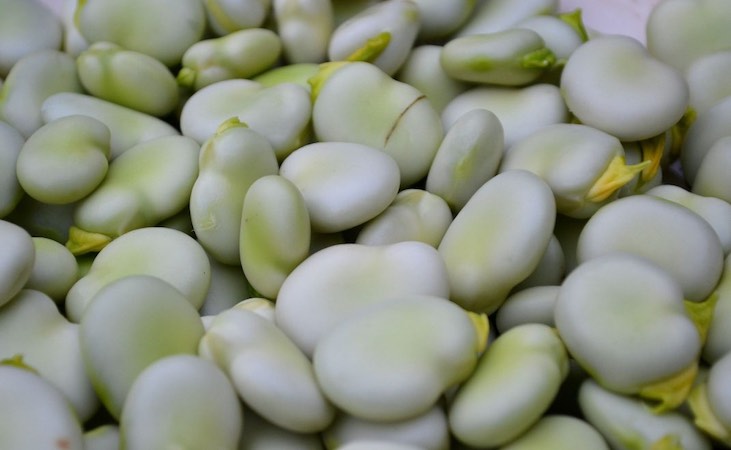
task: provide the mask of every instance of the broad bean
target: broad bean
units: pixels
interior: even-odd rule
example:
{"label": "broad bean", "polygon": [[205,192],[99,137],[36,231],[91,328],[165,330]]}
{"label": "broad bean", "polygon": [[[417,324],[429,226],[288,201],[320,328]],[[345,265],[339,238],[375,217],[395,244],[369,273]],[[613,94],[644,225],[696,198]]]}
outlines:
{"label": "broad bean", "polygon": [[114,159],[129,149],[142,142],[164,136],[179,135],[179,131],[171,125],[153,116],[104,100],[84,94],[65,92],[52,95],[45,100],[40,108],[44,124],[71,115],[82,115],[89,116],[101,122],[108,127],[111,134],[110,151],[110,159]]}
{"label": "broad bean", "polygon": [[85,310],[99,290],[111,282],[133,275],[147,275],[157,277],[167,282],[180,291],[195,309],[200,308],[206,296],[210,282],[211,273],[209,259],[200,244],[191,237],[176,230],[158,227],[150,227],[130,231],[121,236],[102,249],[96,256],[86,274],[73,285],[66,296],[65,311],[70,320],[78,322],[82,319]]}
{"label": "broad bean", "polygon": [[57,303],[62,303],[70,289],[78,278],[78,264],[73,254],[62,244],[54,240],[42,237],[32,237],[35,253],[35,259],[31,274],[25,284],[24,288],[40,291],[47,295]]}
{"label": "broad bean", "polygon": [[556,124],[545,126],[528,136],[516,142],[505,152],[500,165],[500,172],[512,170],[527,170],[541,177],[551,188],[556,201],[556,208],[559,213],[572,217],[581,218],[589,217],[603,206],[618,198],[619,189],[647,167],[652,162],[645,162],[631,166],[625,164],[624,149],[620,141],[614,136],[589,126],[577,124]]}
{"label": "broad bean", "polygon": [[557,333],[546,325],[538,324],[528,324],[515,327],[497,337],[487,348],[474,371],[460,387],[451,401],[448,410],[450,429],[461,442],[477,447],[495,447],[504,445],[521,435],[537,422],[551,404],[568,372],[568,354]]}
{"label": "broad bean", "polygon": [[503,31],[466,36],[450,40],[442,49],[440,62],[446,73],[453,78],[467,82],[507,86],[522,86],[536,81],[555,65],[555,55],[546,46],[541,36],[534,31],[526,28],[511,28]]}
{"label": "broad bean", "polygon": [[126,400],[130,391],[139,375],[151,364],[167,356],[181,354],[196,355],[198,343],[205,333],[199,314],[186,297],[172,285],[159,278],[146,275],[132,275],[109,283],[96,293],[83,314],[79,328],[79,341],[85,368],[93,387],[107,411],[117,420],[121,419]]}
{"label": "broad bean", "polygon": [[493,0],[486,2],[480,3],[470,18],[458,31],[457,36],[465,36],[496,32],[505,30],[514,26],[527,18],[546,14],[550,14],[556,11],[559,4],[558,0],[527,0],[520,2],[513,2],[509,0]]}
{"label": "broad bean", "polygon": [[357,244],[341,244],[328,247],[313,254],[296,267],[287,277],[281,287],[276,300],[275,316],[277,325],[310,357],[318,342],[340,323],[349,317],[358,315],[364,308],[405,295],[422,295],[449,298],[449,284],[444,262],[435,248],[421,242],[408,241],[382,246],[369,246]]}
{"label": "broad bean", "polygon": [[426,412],[406,420],[393,422],[369,421],[343,413],[338,414],[333,422],[323,433],[323,440],[327,449],[332,450],[338,449],[352,442],[365,441],[373,439],[416,446],[424,450],[445,450],[450,448],[450,435],[445,409],[440,405],[435,405]]}
{"label": "broad bean", "polygon": [[175,109],[179,100],[178,88],[173,76],[165,65],[153,57],[143,53],[129,50],[109,42],[101,41],[93,44],[78,55],[76,63],[79,80],[87,92],[96,97],[154,116],[165,116]]}
{"label": "broad bean", "polygon": [[320,141],[351,142],[382,149],[396,160],[401,173],[401,187],[410,186],[419,181],[426,175],[443,137],[443,129],[436,111],[426,97],[414,87],[395,80],[374,65],[363,62],[336,62],[324,64],[318,74],[311,79],[314,102],[312,109],[312,124],[316,138]]}
{"label": "broad bean", "polygon": [[180,128],[183,134],[202,144],[213,135],[223,122],[234,117],[268,139],[280,161],[308,140],[308,127],[311,115],[311,100],[308,92],[304,87],[291,83],[276,84],[270,87],[265,87],[259,83],[244,79],[231,79],[212,84],[194,93],[183,106],[180,118]]}
{"label": "broad bean", "polygon": [[666,0],[658,3],[650,12],[646,25],[647,48],[655,57],[680,70],[684,70],[698,58],[719,51],[726,50],[731,42],[731,37],[727,32],[728,23],[731,19],[731,5],[723,0]]}
{"label": "broad bean", "polygon": [[731,95],[731,84],[723,77],[718,77],[718,73],[728,73],[731,69],[731,51],[718,51],[695,59],[685,70],[684,75],[689,87],[689,106],[697,113],[701,113],[725,98]]}
{"label": "broad bean", "polygon": [[694,417],[694,423],[703,431],[727,446],[731,446],[731,391],[727,382],[731,373],[731,354],[727,354],[713,363],[704,379],[694,387],[689,400],[689,405]]}
{"label": "broad bean", "polygon": [[328,47],[328,57],[330,61],[357,60],[365,60],[371,63],[389,75],[393,75],[399,69],[406,59],[418,35],[420,24],[420,11],[417,4],[410,0],[385,0],[367,8],[336,27],[331,36]]}
{"label": "broad bean", "polygon": [[396,79],[415,87],[426,96],[436,111],[440,113],[449,102],[458,95],[468,89],[469,84],[462,82],[451,77],[445,72],[440,61],[443,46],[433,45],[421,45],[413,48],[396,75]]}
{"label": "broad bean", "polygon": [[698,329],[684,306],[682,289],[669,273],[646,259],[625,253],[613,253],[591,259],[581,264],[569,274],[559,290],[554,309],[554,319],[559,334],[574,359],[602,386],[620,394],[636,394],[655,403],[654,409],[660,412],[674,409],[685,400],[697,371],[702,342]]}
{"label": "broad bean", "polygon": [[4,406],[0,410],[0,447],[11,449],[21,449],[62,448],[70,450],[84,450],[82,425],[68,405],[67,399],[43,377],[29,369],[6,364],[0,364],[0,403]]}
{"label": "broad bean", "polygon": [[57,50],[44,50],[28,54],[15,64],[8,75],[0,92],[0,118],[14,127],[26,138],[43,125],[45,118],[43,114],[43,105],[47,99],[57,93],[63,92],[80,94],[84,89],[78,79],[76,67],[74,59],[67,54]]}
{"label": "broad bean", "polygon": [[18,181],[16,170],[17,159],[25,140],[21,133],[6,122],[0,121],[0,219],[8,215],[17,205],[20,201],[24,193]]}
{"label": "broad bean", "polygon": [[43,50],[57,50],[61,48],[64,31],[62,23],[47,6],[36,0],[1,0],[0,9],[3,13],[0,17],[0,77],[5,77],[16,63],[24,57],[32,53]]}
{"label": "broad bean", "polygon": [[367,245],[386,245],[411,240],[425,243],[437,248],[453,218],[447,202],[441,197],[420,189],[405,189],[398,193],[392,203],[380,214],[363,225],[357,235],[355,243]]}
{"label": "broad bean", "polygon": [[99,408],[99,401],[93,388],[83,360],[79,340],[79,326],[68,321],[59,311],[51,298],[39,291],[24,288],[13,299],[1,309],[0,320],[0,359],[12,358],[17,355],[21,355],[25,364],[32,368],[62,394],[70,405],[75,416],[81,421],[87,421]]}
{"label": "broad bean", "polygon": [[560,88],[568,109],[583,123],[609,133],[624,141],[641,140],[650,138],[666,131],[681,119],[688,106],[689,96],[688,86],[681,72],[654,57],[640,42],[630,37],[617,35],[598,37],[587,41],[574,51],[562,70]]}
{"label": "broad bean", "polygon": [[31,275],[35,261],[35,249],[32,238],[26,230],[11,222],[0,220],[0,246],[3,250],[0,254],[0,306],[9,302],[17,293],[21,291]]}
{"label": "broad bean", "polygon": [[563,450],[574,446],[586,450],[609,450],[607,443],[599,432],[592,426],[580,419],[563,415],[546,415],[520,437],[505,446],[501,447],[501,450]]}
{"label": "broad bean", "polygon": [[128,50],[146,54],[158,60],[169,68],[179,63],[185,50],[203,37],[206,25],[205,11],[201,0],[126,0],[122,2],[114,0],[96,0],[91,2],[80,0],[77,5],[74,19],[83,37],[91,44],[102,41],[112,42]]}
{"label": "broad bean", "polygon": [[112,240],[132,230],[155,225],[183,210],[190,201],[191,192],[199,170],[198,164],[200,148],[196,142],[184,136],[174,135],[154,139],[138,144],[111,162],[107,175],[97,189],[78,203],[74,213],[74,233],[70,234],[67,245],[76,254],[98,250]]}
{"label": "broad bean", "polygon": [[561,287],[557,285],[551,285],[549,286],[537,286],[525,288],[514,293],[509,296],[495,315],[495,321],[497,330],[502,333],[521,324],[532,323],[537,323],[544,324],[548,326],[555,326],[554,311],[559,291]]}
{"label": "broad bean", "polygon": [[245,275],[254,289],[261,295],[271,299],[276,299],[283,282],[292,271],[309,255],[311,239],[311,223],[306,201],[296,185],[279,175],[269,175],[254,182],[244,198],[239,231],[239,245],[240,263]]}
{"label": "broad bean", "polygon": [[446,105],[442,111],[441,116],[444,127],[447,132],[461,116],[474,109],[485,109],[495,114],[500,121],[504,132],[504,145],[506,149],[510,148],[515,142],[548,125],[567,122],[569,114],[559,88],[550,84],[541,83],[519,88],[479,86],[470,89],[457,96]]}
{"label": "broad bean", "polygon": [[233,308],[217,315],[212,321],[199,343],[199,354],[215,363],[227,374],[240,398],[251,408],[271,422],[288,430],[300,433],[312,433],[321,431],[328,426],[333,419],[335,410],[323,393],[310,361],[287,335],[270,320],[254,312],[241,308]]}
{"label": "broad bean", "polygon": [[273,16],[276,23],[277,34],[281,38],[284,57],[290,64],[311,63],[321,63],[327,59],[328,46],[335,26],[333,7],[330,0],[272,0]]}
{"label": "broad bean", "polygon": [[207,25],[213,33],[219,36],[223,36],[240,30],[259,27],[263,25],[266,19],[272,0],[206,0],[202,2],[205,8]]}
{"label": "broad bean", "polygon": [[426,190],[444,199],[453,211],[459,211],[482,185],[496,174],[504,152],[504,131],[501,123],[496,115],[486,109],[475,109],[464,114],[450,127],[443,139],[432,162],[425,183]]}
{"label": "broad bean", "polygon": [[197,356],[180,354],[162,358],[152,363],[137,376],[128,393],[120,420],[120,441],[127,450],[143,450],[163,448],[173,445],[190,448],[213,448],[223,450],[236,450],[245,424],[240,403],[230,382],[223,371],[211,362]]}
{"label": "broad bean", "polygon": [[347,413],[370,421],[400,421],[425,413],[435,404],[446,389],[467,379],[477,365],[477,357],[486,345],[487,319],[485,315],[471,315],[455,304],[444,298],[419,295],[406,295],[391,298],[344,320],[318,341],[312,357],[313,367],[320,387],[333,404]]}
{"label": "broad bean", "polygon": [[450,299],[468,310],[491,313],[497,310],[512,289],[531,274],[537,266],[551,239],[556,213],[555,202],[549,186],[534,174],[521,170],[505,171],[492,178],[477,191],[455,217],[446,232],[438,248],[439,252],[445,263],[449,279]]}
{"label": "broad bean", "polygon": [[636,398],[617,394],[603,388],[590,378],[581,384],[578,395],[581,410],[587,421],[599,431],[613,449],[624,450],[631,450],[639,448],[681,448],[685,450],[711,450],[711,445],[707,437],[695,427],[687,416],[678,411],[674,411],[657,414],[648,409],[644,402]]}
{"label": "broad bean", "polygon": [[177,80],[180,85],[197,91],[216,82],[236,78],[250,78],[270,68],[277,61],[280,56],[282,45],[280,37],[271,30],[260,28],[253,28],[234,32],[218,38],[203,40],[196,43],[186,50],[182,58],[182,67],[178,73]]}
{"label": "broad bean", "polygon": [[41,202],[51,204],[67,204],[76,202],[86,197],[97,189],[107,174],[109,163],[111,134],[107,126],[92,117],[77,115],[72,115],[49,122],[37,129],[24,143],[18,156],[16,164],[16,172],[18,181],[26,194]]}
{"label": "broad bean", "polygon": [[225,264],[235,265],[240,262],[239,241],[243,202],[249,188],[258,179],[265,176],[277,174],[279,168],[274,150],[268,140],[235,118],[221,124],[214,135],[204,142],[198,153],[199,169],[190,194],[189,207],[190,215],[196,238],[205,249],[217,260]]}
{"label": "broad bean", "polygon": [[616,200],[597,211],[584,226],[579,237],[577,253],[579,263],[614,252],[626,252],[648,259],[662,268],[681,286],[683,299],[701,303],[711,294],[721,275],[724,255],[718,235],[706,220],[687,208],[671,201],[644,194],[640,194]]}
{"label": "broad bean", "polygon": [[731,95],[715,104],[710,108],[699,114],[687,131],[681,147],[680,160],[685,179],[691,186],[695,186],[695,178],[706,156],[715,143],[724,137],[731,136]]}
{"label": "broad bean", "polygon": [[334,142],[330,141],[308,144],[294,151],[282,163],[278,174],[293,183],[301,192],[308,211],[313,230],[322,233],[333,233],[353,228],[366,222],[384,211],[397,195],[401,179],[398,164],[390,155],[377,148],[349,142]]}

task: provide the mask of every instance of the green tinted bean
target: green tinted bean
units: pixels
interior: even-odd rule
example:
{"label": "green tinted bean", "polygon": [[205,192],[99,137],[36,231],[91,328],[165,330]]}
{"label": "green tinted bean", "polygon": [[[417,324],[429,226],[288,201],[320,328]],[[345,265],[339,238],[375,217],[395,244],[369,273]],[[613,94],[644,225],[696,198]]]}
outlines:
{"label": "green tinted bean", "polygon": [[156,277],[145,275],[132,275],[109,283],[98,291],[90,302],[79,325],[79,341],[86,370],[94,388],[107,411],[115,418],[119,420],[129,392],[138,376],[151,364],[163,357],[180,354],[196,355],[198,343],[204,333],[203,325],[197,312],[184,295],[170,284]]}
{"label": "green tinted bean", "polygon": [[264,176],[278,173],[278,165],[275,153],[268,140],[236,119],[222,123],[213,136],[206,141],[201,148],[199,156],[199,171],[190,195],[189,207],[193,228],[200,243],[212,256],[222,263],[235,265],[240,262],[239,241],[242,205],[249,187],[258,179]]}
{"label": "green tinted bean", "polygon": [[405,295],[426,295],[446,298],[450,292],[444,263],[435,248],[421,242],[407,241],[383,246],[369,246],[357,244],[336,244],[314,253],[294,269],[285,280],[278,294],[275,312],[277,325],[307,354],[311,355],[319,341],[339,323],[349,317],[358,316],[363,308]]}
{"label": "green tinted bean", "polygon": [[61,48],[64,32],[62,23],[48,7],[38,0],[1,0],[0,9],[4,12],[0,17],[0,77],[5,77],[19,60],[32,53],[43,50],[57,50]]}
{"label": "green tinted bean", "polygon": [[52,385],[42,377],[26,369],[0,364],[0,397],[4,406],[0,412],[0,445],[4,448],[58,448],[59,444],[70,450],[84,450],[81,424],[68,404],[67,399]]}
{"label": "green tinted bean", "polygon": [[83,37],[91,44],[102,41],[112,42],[130,50],[146,54],[171,67],[179,63],[186,49],[203,37],[206,24],[205,11],[201,0],[131,0],[123,2],[112,0],[96,0],[91,2],[87,1],[79,1],[75,14],[75,21]]}
{"label": "green tinted bean", "polygon": [[549,186],[538,177],[527,171],[514,170],[505,172],[492,178],[479,189],[456,216],[447,230],[438,248],[447,268],[450,287],[450,299],[465,308],[474,311],[491,313],[498,309],[512,288],[529,276],[537,266],[551,238],[556,213],[554,200]]}
{"label": "green tinted bean", "polygon": [[0,118],[11,125],[23,134],[26,138],[43,125],[45,119],[42,114],[42,106],[46,99],[59,92],[81,93],[83,88],[78,79],[74,58],[57,50],[43,50],[27,55],[14,65],[7,77],[0,92]]}
{"label": "green tinted bean", "polygon": [[175,355],[162,358],[152,363],[139,374],[129,391],[120,420],[120,440],[128,450],[162,448],[172,444],[197,448],[214,448],[224,450],[236,450],[244,424],[241,405],[234,389],[224,373],[214,364],[202,358],[191,355]]}
{"label": "green tinted bean", "polygon": [[16,171],[19,183],[28,195],[42,202],[52,204],[67,204],[79,201],[93,192],[100,185],[107,174],[110,152],[110,130],[101,122],[88,116],[72,115],[49,122],[34,132],[23,145],[16,164]]}
{"label": "green tinted bean", "polygon": [[30,366],[64,396],[78,419],[86,422],[99,408],[99,401],[93,389],[82,358],[79,342],[79,326],[71,323],[61,314],[51,298],[41,292],[25,288],[20,291],[13,300],[0,310],[0,359],[10,358],[16,355],[22,355],[24,363]]}
{"label": "green tinted bean", "polygon": [[127,50],[120,46],[109,42],[96,42],[79,54],[76,60],[77,69],[79,78],[86,91],[98,98],[106,100],[154,116],[165,116],[175,109],[179,100],[178,87],[172,74],[165,65],[156,59],[143,53]]}
{"label": "green tinted bean", "polygon": [[17,205],[20,201],[23,195],[23,191],[18,181],[15,168],[17,163],[17,159],[25,140],[22,134],[13,127],[5,122],[0,121],[0,154],[0,218],[7,216]]}
{"label": "green tinted bean", "polygon": [[9,302],[23,287],[31,275],[35,259],[35,250],[31,236],[26,230],[11,222],[0,220],[0,246],[3,250],[0,254],[0,306]]}

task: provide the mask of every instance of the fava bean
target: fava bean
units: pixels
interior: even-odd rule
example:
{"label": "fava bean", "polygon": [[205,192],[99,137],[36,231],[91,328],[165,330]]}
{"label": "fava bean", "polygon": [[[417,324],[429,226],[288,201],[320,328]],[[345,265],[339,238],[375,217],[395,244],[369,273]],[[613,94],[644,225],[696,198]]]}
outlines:
{"label": "fava bean", "polygon": [[7,303],[22,289],[32,273],[35,260],[35,248],[31,237],[26,230],[11,222],[0,220],[0,246],[3,250],[0,254],[0,306]]}
{"label": "fava bean", "polygon": [[470,89],[457,96],[445,106],[441,114],[442,122],[447,132],[462,115],[474,109],[485,109],[495,114],[500,121],[504,132],[504,144],[506,149],[511,147],[515,142],[548,125],[566,122],[568,118],[568,111],[561,95],[559,88],[550,84],[541,83],[519,88],[478,86]]}
{"label": "fava bean", "polygon": [[319,63],[326,60],[329,42],[334,28],[334,14],[331,1],[325,0],[272,0],[273,16],[276,23],[277,33],[282,41],[283,52],[287,61],[292,64],[305,63]]}
{"label": "fava bean", "polygon": [[558,415],[546,415],[520,437],[509,444],[501,448],[501,450],[561,450],[575,446],[588,450],[610,450],[601,434],[593,427],[582,420],[570,416]]}
{"label": "fava bean", "polygon": [[410,186],[423,178],[428,172],[431,163],[443,137],[443,130],[437,113],[425,96],[414,87],[395,80],[374,65],[363,62],[326,63],[317,75],[311,79],[314,102],[312,109],[312,124],[317,140],[327,142],[351,142],[382,149],[396,160],[401,173],[401,187]]}
{"label": "fava bean", "polygon": [[486,344],[487,320],[485,315],[471,317],[465,310],[443,298],[417,295],[393,297],[343,321],[317,343],[313,355],[313,365],[318,382],[326,396],[340,409],[354,416],[373,421],[396,421],[403,420],[428,412],[446,389],[467,379],[477,363],[477,357]]}
{"label": "fava bean", "polygon": [[39,291],[24,288],[13,299],[0,310],[0,359],[11,359],[17,355],[21,355],[24,363],[45,379],[62,394],[71,407],[74,414],[80,421],[87,421],[99,408],[99,401],[94,391],[82,357],[79,341],[79,328],[77,324],[70,323],[59,311],[51,298]]}
{"label": "fava bean", "polygon": [[482,185],[496,174],[504,152],[504,131],[501,123],[495,114],[483,109],[474,109],[459,117],[445,135],[433,160],[426,179],[426,190],[443,198],[453,211],[459,211]]}
{"label": "fava bean", "polygon": [[434,45],[421,45],[413,48],[395,78],[416,88],[425,95],[437,112],[441,112],[452,99],[469,88],[469,84],[452,78],[444,70],[440,61],[442,46]]}
{"label": "fava bean", "polygon": [[71,115],[50,122],[37,129],[23,144],[16,163],[16,172],[20,185],[28,195],[41,202],[51,204],[67,204],[79,201],[97,189],[107,174],[110,154],[110,132],[107,126],[95,119],[87,116]]}
{"label": "fava bean", "polygon": [[182,68],[178,73],[177,80],[180,85],[197,91],[204,87],[219,81],[236,78],[249,78],[262,72],[271,67],[279,58],[282,46],[280,37],[272,31],[261,28],[253,28],[234,32],[218,38],[203,40],[196,43],[186,50],[182,58]]}
{"label": "fava bean", "polygon": [[[657,59],[637,40],[624,36],[607,36],[590,39],[573,52],[563,69],[560,82],[560,88],[569,110],[583,123],[609,133],[624,141],[647,139],[664,132],[680,120],[687,108],[689,99],[688,87],[681,72]],[[614,95],[605,95],[610,91]]]}
{"label": "fava bean", "polygon": [[656,414],[649,410],[644,402],[636,398],[621,395],[605,389],[592,380],[587,380],[582,383],[578,393],[581,410],[588,422],[601,433],[613,449],[628,450],[639,448],[680,448],[688,450],[710,450],[711,446],[707,437],[694,427],[691,421],[686,415],[675,411]]}
{"label": "fava bean", "polygon": [[313,230],[323,233],[339,232],[361,225],[384,211],[397,195],[400,182],[399,166],[393,158],[379,149],[359,144],[347,142],[318,142],[301,147],[289,155],[282,163],[279,171],[280,175],[294,184],[302,194],[308,211]]}
{"label": "fava bean", "polygon": [[277,325],[309,356],[314,350],[318,342],[342,321],[351,316],[358,316],[361,309],[405,295],[425,295],[445,298],[449,297],[448,279],[444,262],[434,248],[421,242],[408,241],[382,246],[369,246],[357,244],[346,244],[334,245],[314,253],[297,266],[284,281],[278,294],[275,312]]}
{"label": "fava bean", "polygon": [[42,103],[41,112],[44,123],[48,123],[57,119],[72,115],[82,115],[89,116],[101,122],[108,127],[111,134],[110,158],[114,159],[127,150],[142,142],[160,137],[180,134],[173,126],[155,117],[111,102],[87,95],[77,93],[65,92],[50,96]]}
{"label": "fava bean", "polygon": [[706,220],[687,208],[676,203],[653,196],[641,194],[619,199],[602,208],[586,223],[579,238],[577,252],[579,263],[614,252],[626,252],[648,259],[662,268],[675,279],[682,289],[682,298],[696,302],[704,301],[712,292],[721,275],[724,255],[718,235]]}
{"label": "fava bean", "polygon": [[336,27],[330,39],[328,49],[328,57],[330,61],[356,60],[367,60],[390,76],[395,73],[406,59],[418,35],[420,24],[420,10],[415,2],[407,0],[385,0],[363,10]]}
{"label": "fava bean", "polygon": [[69,450],[83,450],[83,431],[81,425],[68,405],[67,399],[44,378],[28,369],[2,364],[0,368],[0,402],[4,406],[0,411],[0,446],[7,448],[52,448],[61,446]]}
{"label": "fava bean", "polygon": [[162,358],[152,363],[137,376],[128,393],[120,420],[120,441],[128,450],[162,448],[172,444],[192,448],[212,448],[224,450],[237,450],[244,423],[240,404],[237,395],[223,371],[211,362],[197,356],[180,354]]}
{"label": "fava bean", "polygon": [[76,60],[79,79],[86,91],[98,98],[106,100],[154,116],[164,116],[174,110],[179,100],[178,88],[173,76],[165,65],[153,57],[143,53],[129,50],[109,42],[96,42],[79,54]]}
{"label": "fava bean", "polygon": [[78,278],[78,264],[73,254],[62,244],[54,240],[42,237],[32,237],[35,253],[35,258],[31,275],[25,284],[24,288],[40,291],[47,295],[57,303],[62,303],[68,292]]}
{"label": "fava bean", "polygon": [[312,363],[282,331],[270,320],[260,315],[242,308],[234,308],[216,315],[199,344],[199,354],[215,363],[227,374],[240,398],[251,408],[271,422],[288,430],[300,433],[321,432],[333,419],[335,410],[323,393],[314,373]]}
{"label": "fava bean", "polygon": [[373,245],[386,245],[406,241],[420,241],[437,248],[452,219],[452,215],[448,205],[443,198],[425,191],[417,189],[406,189],[399,192],[391,204],[380,214],[363,225],[356,238],[356,244]]}
{"label": "fava bean", "polygon": [[23,195],[23,191],[19,183],[15,168],[17,163],[17,159],[25,140],[18,130],[5,122],[0,121],[0,163],[0,218],[7,216],[17,205],[20,201]]}
{"label": "fava bean", "polygon": [[234,118],[221,124],[216,133],[203,144],[199,153],[199,171],[190,193],[189,206],[191,219],[196,238],[213,257],[224,264],[236,264],[240,262],[239,239],[243,201],[249,188],[257,179],[264,176],[277,174],[279,168],[274,150],[267,139],[251,129],[245,124]]}
{"label": "fava bean", "polygon": [[268,139],[280,161],[307,141],[309,132],[308,127],[311,114],[311,103],[308,91],[301,86],[290,83],[276,84],[270,87],[266,87],[254,81],[242,79],[231,79],[212,84],[198,91],[190,97],[181,110],[180,125],[183,135],[190,137],[201,144],[214,135],[219,126],[225,121],[234,117]]}
{"label": "fava bean", "polygon": [[28,54],[15,64],[8,75],[0,91],[0,118],[14,127],[26,138],[43,125],[44,118],[42,112],[42,107],[46,99],[59,92],[81,93],[83,88],[78,79],[74,58],[57,50],[45,50]]}
{"label": "fava bean", "polygon": [[291,272],[309,255],[311,238],[311,223],[306,201],[296,186],[284,177],[270,174],[254,182],[244,198],[239,231],[239,244],[240,264],[249,282],[257,292],[271,299],[276,299],[283,282]]}
{"label": "fava bean", "polygon": [[436,405],[425,413],[406,420],[393,422],[373,422],[343,413],[339,414],[334,421],[323,433],[323,439],[328,450],[338,449],[350,443],[373,439],[415,446],[425,450],[445,450],[450,448],[449,430],[445,411],[441,405]]}
{"label": "fava bean", "polygon": [[14,0],[1,0],[0,9],[4,12],[0,17],[0,77],[5,77],[19,60],[32,53],[42,50],[60,50],[64,32],[62,24],[52,11],[45,5],[35,0],[24,1]]}
{"label": "fava bean", "polygon": [[702,341],[697,328],[684,306],[681,287],[670,274],[646,259],[624,253],[615,253],[596,257],[583,263],[570,273],[559,289],[554,310],[554,320],[561,338],[576,361],[604,387],[621,394],[636,394],[656,403],[655,410],[659,412],[674,409],[685,400],[697,371]]}
{"label": "fava bean", "polygon": [[568,355],[557,333],[546,325],[538,324],[528,324],[515,327],[501,335],[489,345],[471,376],[460,387],[451,402],[448,409],[450,429],[461,442],[476,447],[495,447],[504,445],[521,435],[537,422],[552,402],[568,372]]}
{"label": "fava bean", "polygon": [[79,326],[79,340],[85,368],[93,387],[107,411],[118,420],[122,418],[123,408],[136,379],[149,365],[167,356],[182,354],[195,355],[198,343],[204,334],[203,324],[196,310],[184,295],[170,284],[159,278],[146,275],[133,275],[109,283],[96,293],[86,309]]}
{"label": "fava bean", "polygon": [[468,310],[491,313],[497,310],[512,289],[531,274],[537,266],[549,243],[556,215],[555,202],[549,186],[534,174],[523,170],[505,171],[492,178],[479,189],[456,216],[447,230],[438,248],[440,255],[444,260],[449,278],[450,299]]}
{"label": "fava bean", "polygon": [[176,230],[158,227],[150,227],[130,231],[121,236],[102,249],[96,256],[86,274],[73,285],[66,296],[65,311],[70,320],[79,322],[92,299],[98,291],[111,282],[133,275],[145,275],[158,277],[170,284],[184,295],[195,309],[200,308],[206,296],[211,276],[209,259],[200,244],[191,237]]}
{"label": "fava bean", "polygon": [[205,11],[201,0],[133,0],[122,2],[111,0],[96,0],[91,2],[79,0],[75,13],[75,21],[83,37],[91,44],[102,41],[112,42],[128,50],[144,53],[158,60],[170,68],[178,64],[187,48],[202,38],[206,25]]}
{"label": "fava bean", "polygon": [[540,35],[534,31],[526,28],[512,28],[503,31],[466,36],[450,40],[443,48],[440,61],[446,73],[450,76],[461,81],[506,86],[523,86],[535,81],[555,65],[555,56],[546,46]]}

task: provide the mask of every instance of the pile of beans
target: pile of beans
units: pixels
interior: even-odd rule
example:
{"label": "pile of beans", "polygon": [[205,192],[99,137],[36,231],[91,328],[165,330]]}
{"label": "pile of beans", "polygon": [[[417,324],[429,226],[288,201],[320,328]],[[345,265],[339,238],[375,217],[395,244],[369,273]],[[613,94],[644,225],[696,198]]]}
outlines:
{"label": "pile of beans", "polygon": [[662,0],[651,10],[644,41],[585,28],[580,11],[560,12],[557,0],[68,0],[54,13],[38,0],[0,0],[0,450],[166,450],[307,449],[700,450],[731,447],[731,81],[731,3],[726,0]]}

